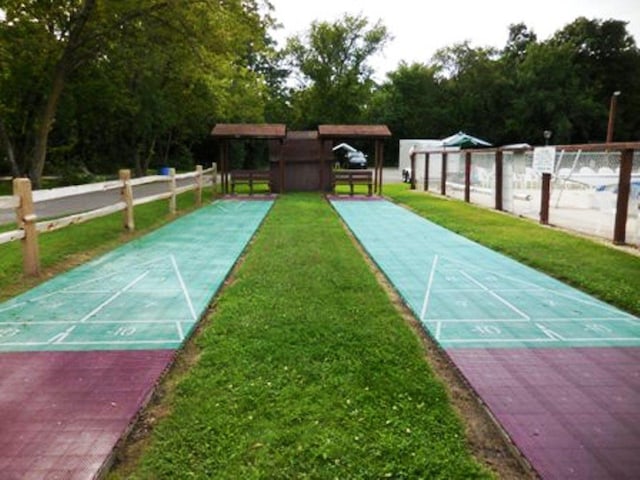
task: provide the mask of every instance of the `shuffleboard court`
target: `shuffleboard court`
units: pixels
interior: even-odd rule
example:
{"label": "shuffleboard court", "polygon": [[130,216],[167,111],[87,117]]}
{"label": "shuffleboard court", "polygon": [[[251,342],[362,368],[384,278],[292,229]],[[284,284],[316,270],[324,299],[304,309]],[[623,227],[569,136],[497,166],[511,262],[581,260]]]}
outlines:
{"label": "shuffleboard court", "polygon": [[0,462],[3,479],[44,478],[90,479],[99,477],[109,460],[118,441],[127,431],[140,408],[146,403],[163,371],[169,366],[177,349],[190,333],[274,202],[223,200],[202,208],[88,263],[53,279],[22,295],[0,304]]}
{"label": "shuffleboard court", "polygon": [[367,252],[392,283],[432,338],[437,341],[539,475],[545,479],[636,479],[640,474],[640,322],[637,318],[536,271],[453,233],[387,201],[365,202],[333,200],[332,204]]}
{"label": "shuffleboard court", "polygon": [[332,203],[359,241],[396,288],[407,304],[437,342],[445,348],[476,348],[640,346],[640,320],[635,317],[539,272],[445,229],[387,201],[370,202],[338,201]]}
{"label": "shuffleboard court", "polygon": [[180,346],[201,316],[272,205],[273,201],[248,201],[227,200],[216,202],[73,270],[54,278],[19,296],[0,304],[0,351],[46,351],[140,349],[173,349]]}

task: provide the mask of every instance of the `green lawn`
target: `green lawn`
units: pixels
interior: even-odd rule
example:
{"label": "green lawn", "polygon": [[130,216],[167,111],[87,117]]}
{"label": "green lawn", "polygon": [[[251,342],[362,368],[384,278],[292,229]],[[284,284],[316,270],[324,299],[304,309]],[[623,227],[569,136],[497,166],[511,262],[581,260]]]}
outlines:
{"label": "green lawn", "polygon": [[449,229],[531,266],[636,315],[640,315],[640,256],[632,255],[591,240],[569,234],[559,230],[542,226],[532,221],[523,219],[440,197],[409,190],[407,185],[385,185],[384,194],[394,201],[407,206],[422,216]]}
{"label": "green lawn", "polygon": [[138,463],[130,460],[109,475],[113,478],[243,478],[491,478],[491,474],[477,463],[468,453],[462,424],[453,412],[442,384],[428,368],[420,341],[395,309],[328,204],[316,194],[280,197],[263,225],[230,286],[225,289],[196,341],[199,351],[198,362],[168,392],[162,404],[171,413],[156,425]]}

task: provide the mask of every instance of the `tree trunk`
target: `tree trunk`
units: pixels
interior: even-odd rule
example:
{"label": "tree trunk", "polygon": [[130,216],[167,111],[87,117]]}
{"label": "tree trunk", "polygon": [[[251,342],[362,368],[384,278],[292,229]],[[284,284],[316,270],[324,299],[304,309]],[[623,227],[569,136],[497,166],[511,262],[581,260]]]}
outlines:
{"label": "tree trunk", "polygon": [[17,164],[14,150],[13,145],[3,122],[0,118],[0,139],[5,145],[6,152],[9,163],[11,167],[12,177],[16,178],[20,176],[20,170]]}
{"label": "tree trunk", "polygon": [[83,4],[69,33],[69,38],[61,56],[55,66],[50,91],[45,103],[37,114],[35,130],[34,148],[30,164],[29,175],[35,189],[39,188],[46,159],[49,133],[53,125],[58,105],[67,77],[77,65],[79,50],[82,44],[82,33],[95,7],[96,0],[84,0]]}
{"label": "tree trunk", "polygon": [[67,74],[67,69],[64,64],[59,63],[56,68],[51,91],[46,101],[37,117],[33,156],[31,163],[29,174],[34,189],[39,189],[46,159],[48,143],[48,137],[54,122],[58,104],[63,90]]}
{"label": "tree trunk", "polygon": [[156,139],[155,135],[152,140],[151,144],[148,150],[147,156],[145,158],[143,165],[143,175],[147,175],[149,165],[155,153]]}

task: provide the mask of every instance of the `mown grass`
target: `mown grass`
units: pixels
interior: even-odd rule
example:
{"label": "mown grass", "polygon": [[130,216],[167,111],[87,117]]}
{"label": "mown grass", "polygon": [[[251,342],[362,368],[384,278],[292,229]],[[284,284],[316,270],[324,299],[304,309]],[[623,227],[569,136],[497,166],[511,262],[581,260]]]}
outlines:
{"label": "mown grass", "polygon": [[422,216],[451,230],[520,261],[636,315],[640,315],[640,256],[635,256],[585,238],[569,234],[563,231],[542,226],[532,221],[502,214],[471,205],[409,190],[407,185],[385,185],[384,193],[393,200],[409,207]]}
{"label": "mown grass", "polygon": [[123,462],[108,478],[214,478],[218,479],[285,478],[488,478],[492,476],[469,455],[461,423],[453,412],[442,384],[435,378],[424,359],[421,343],[397,312],[328,204],[317,195],[301,194],[281,197],[267,218],[234,279],[219,298],[215,310],[196,340],[201,357],[162,401],[171,412],[156,425],[140,459]]}
{"label": "mown grass", "polygon": [[[161,226],[175,218],[168,211],[168,201],[164,200],[142,205],[135,208],[136,231],[128,234],[123,228],[123,214],[119,212],[81,224],[72,226],[53,232],[39,235],[40,258],[43,275],[37,278],[23,276],[21,246],[19,241],[0,245],[0,301],[22,292],[53,275],[81,263],[122,243],[130,240]],[[195,209],[195,193],[191,191],[178,196],[177,201],[178,214],[182,214]],[[3,230],[12,230],[16,225],[5,225]],[[205,194],[204,199],[211,198]]]}

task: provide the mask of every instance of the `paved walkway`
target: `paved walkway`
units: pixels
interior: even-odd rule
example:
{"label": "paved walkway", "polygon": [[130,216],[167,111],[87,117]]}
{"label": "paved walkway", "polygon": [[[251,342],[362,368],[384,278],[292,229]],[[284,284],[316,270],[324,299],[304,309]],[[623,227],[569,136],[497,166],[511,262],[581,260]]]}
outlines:
{"label": "paved walkway", "polygon": [[384,200],[364,202],[332,200],[332,204],[372,258],[385,273],[428,332],[444,349],[535,469],[544,479],[591,478],[631,479],[640,477],[640,320],[545,275],[440,227],[402,208]]}
{"label": "paved walkway", "polygon": [[272,205],[272,200],[224,200],[203,208],[154,232],[60,276],[0,305],[0,476],[2,480],[40,478],[93,479],[108,461],[116,443],[127,430],[139,409],[146,401],[163,371],[170,365],[175,352],[189,335]]}

